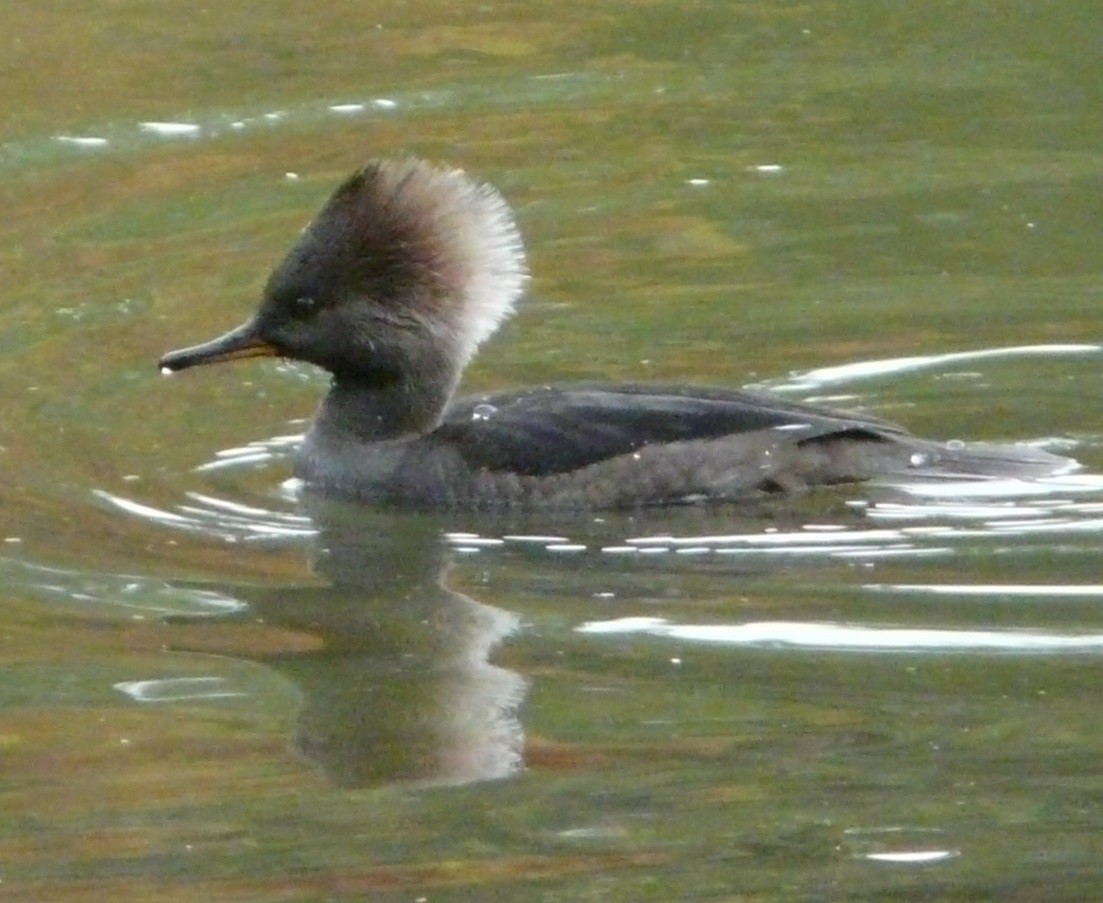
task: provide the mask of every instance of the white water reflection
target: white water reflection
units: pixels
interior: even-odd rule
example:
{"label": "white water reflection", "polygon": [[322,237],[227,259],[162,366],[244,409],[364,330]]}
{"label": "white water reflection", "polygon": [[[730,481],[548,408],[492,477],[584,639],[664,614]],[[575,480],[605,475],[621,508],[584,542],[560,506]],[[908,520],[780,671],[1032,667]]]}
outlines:
{"label": "white water reflection", "polygon": [[55,135],[55,141],[62,144],[67,144],[75,147],[86,148],[102,148],[107,146],[109,142],[106,138],[95,136],[62,135]]}
{"label": "white water reflection", "polygon": [[[795,528],[764,526],[755,531],[659,533],[622,536],[610,541],[606,530],[596,542],[584,527],[578,533],[485,535],[467,530],[448,533],[444,537],[455,549],[472,554],[489,549],[542,549],[551,553],[587,551],[607,556],[703,555],[754,558],[927,558],[954,554],[956,550],[972,548],[978,538],[1050,543],[1055,535],[1082,536],[1103,533],[1103,475],[1079,474],[1027,482],[1016,480],[957,480],[933,483],[883,484],[852,488],[868,492],[871,497],[846,503],[870,524],[808,523]],[[742,523],[733,508],[732,524]],[[604,518],[593,518],[594,523],[604,523]],[[724,522],[722,516],[710,523]]]}
{"label": "white water reflection", "polygon": [[945,862],[956,858],[962,854],[960,849],[933,846],[936,840],[941,840],[946,832],[942,829],[916,826],[886,826],[865,828],[854,827],[846,829],[840,849],[850,853],[854,858],[896,865],[925,865]]}
{"label": "white water reflection", "polygon": [[174,121],[149,121],[140,123],[139,128],[142,132],[164,138],[187,137],[195,137],[200,134],[201,128],[197,123]]}
{"label": "white water reflection", "polygon": [[837,624],[833,623],[768,621],[737,624],[676,624],[658,617],[626,617],[610,620],[586,622],[576,628],[577,633],[599,635],[643,634],[683,641],[739,647],[796,648],[850,651],[889,652],[966,652],[1043,653],[1074,653],[1093,652],[1103,649],[1103,634],[1061,634],[1031,630],[1008,630],[1004,629],[972,630],[878,627]]}
{"label": "white water reflection", "polygon": [[[443,538],[456,552],[471,553],[505,547],[540,548],[553,553],[576,553],[595,549],[607,554],[653,555],[672,552],[683,556],[705,554],[839,554],[876,550],[931,555],[932,548],[919,548],[913,540],[927,536],[930,531],[889,528],[854,529],[845,525],[808,524],[796,532],[767,527],[760,533],[630,536],[594,547],[587,539],[560,532],[508,533],[502,536],[486,535],[468,530],[444,531]],[[229,541],[301,542],[318,534],[310,518],[292,511],[263,508],[203,492],[187,491],[186,501],[166,509],[118,493],[96,488],[91,494],[103,502],[130,515],[163,527],[206,534]],[[279,437],[220,452],[216,459],[196,469],[203,472],[268,464],[282,457],[297,437]],[[281,496],[292,505],[298,501],[300,481],[290,480],[281,486]],[[1013,508],[989,508],[988,513],[1004,518],[1013,515]],[[1022,516],[1042,516],[1039,510]]]}
{"label": "white water reflection", "polygon": [[1057,476],[1040,478],[1028,481],[1017,479],[985,478],[981,479],[940,479],[891,482],[892,487],[917,498],[948,499],[1006,499],[1010,500],[1067,495],[1079,495],[1103,492],[1103,475],[1088,473],[1070,473]]}
{"label": "white water reflection", "polygon": [[265,465],[287,457],[299,446],[303,438],[303,434],[289,434],[252,442],[244,446],[234,447],[216,452],[214,460],[205,463],[196,467],[194,472],[203,473],[228,469],[235,469],[253,465]]}
{"label": "white water reflection", "polygon": [[1054,598],[1067,597],[1072,598],[1103,597],[1103,584],[1072,585],[1064,584],[871,584],[863,584],[863,589],[875,592],[932,595],[999,597]]}
{"label": "white water reflection", "polygon": [[298,545],[316,536],[317,528],[309,517],[295,513],[251,506],[203,493],[191,492],[185,493],[190,502],[177,505],[174,510],[159,508],[104,490],[93,490],[93,495],[107,504],[128,514],[164,527],[212,536],[228,542],[254,542],[276,545]]}
{"label": "white water reflection", "polygon": [[960,851],[950,850],[920,850],[908,851],[902,850],[898,851],[865,854],[863,858],[873,861],[900,864],[926,864],[944,861],[955,858],[960,855]]}
{"label": "white water reflection", "polygon": [[[1080,474],[1031,482],[1004,480],[954,481],[948,484],[915,484],[856,487],[850,491],[868,491],[871,497],[846,503],[869,525],[820,522],[783,529],[772,526],[730,532],[665,532],[612,536],[604,518],[574,519],[575,530],[485,533],[464,529],[444,532],[443,538],[457,553],[476,554],[494,550],[543,551],[554,554],[596,553],[606,556],[714,556],[764,558],[926,558],[949,555],[980,538],[1051,542],[1054,535],[1082,536],[1103,533],[1103,475]],[[128,514],[163,527],[208,535],[228,541],[300,545],[318,534],[311,518],[298,512],[250,505],[206,492],[188,492],[183,502],[166,509],[114,492],[93,489],[94,497]],[[246,465],[255,458],[266,464],[275,454],[250,445],[203,467],[211,469]],[[298,499],[297,491],[280,493],[290,508]],[[626,520],[662,523],[661,515]],[[731,523],[747,526],[734,508]],[[723,514],[709,521],[723,524]]]}
{"label": "white water reflection", "polygon": [[775,391],[794,392],[808,392],[873,378],[947,367],[980,360],[1098,354],[1103,350],[1103,346],[1096,344],[1041,344],[1034,345],[981,349],[959,352],[863,361],[793,373],[789,377],[765,382],[763,386]]}
{"label": "white water reflection", "polygon": [[117,682],[113,687],[135,701],[143,703],[159,703],[247,697],[247,691],[233,689],[226,678],[218,676],[167,678]]}
{"label": "white water reflection", "polygon": [[[243,114],[221,113],[186,121],[167,117],[161,120],[99,124],[95,129],[104,135],[93,139],[63,134],[52,135],[48,140],[67,149],[81,151],[100,148],[109,143],[118,152],[130,152],[152,141],[177,140],[218,140],[230,134],[269,129],[279,125],[307,126],[336,118],[384,119],[403,112],[409,114],[490,102],[523,108],[556,102],[585,88],[595,98],[605,94],[622,96],[625,89],[622,79],[614,75],[594,72],[571,72],[552,79],[539,75],[518,79],[507,85],[499,84],[491,96],[482,88],[466,88],[456,83],[443,90],[427,90],[423,87],[389,96],[369,96],[336,100],[317,99],[288,109],[253,110]],[[17,158],[28,153],[41,139],[23,145],[11,144],[11,156]],[[651,88],[641,83],[637,89],[646,93]]]}
{"label": "white water reflection", "polygon": [[246,606],[241,600],[214,590],[175,585],[155,578],[130,574],[105,573],[49,566],[11,559],[0,559],[0,578],[5,586],[26,591],[38,596],[83,606],[100,606],[127,610],[135,618],[180,615],[193,617],[222,616],[243,610]]}

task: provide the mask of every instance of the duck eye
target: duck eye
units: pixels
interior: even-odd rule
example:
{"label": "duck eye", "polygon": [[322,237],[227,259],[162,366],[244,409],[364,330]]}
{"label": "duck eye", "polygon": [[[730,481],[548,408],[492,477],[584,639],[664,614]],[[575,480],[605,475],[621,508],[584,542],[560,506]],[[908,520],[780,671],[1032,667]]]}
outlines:
{"label": "duck eye", "polygon": [[291,301],[291,312],[294,317],[299,318],[305,318],[313,314],[317,307],[317,302],[312,296],[298,296]]}

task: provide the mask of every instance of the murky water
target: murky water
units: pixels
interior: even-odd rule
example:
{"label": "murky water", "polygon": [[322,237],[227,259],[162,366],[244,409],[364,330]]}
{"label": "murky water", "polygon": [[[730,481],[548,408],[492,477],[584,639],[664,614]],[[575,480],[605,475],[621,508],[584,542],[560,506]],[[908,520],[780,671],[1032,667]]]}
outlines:
{"label": "murky water", "polygon": [[[613,3],[568,11],[563,7],[247,3],[182,12],[172,5],[97,4],[67,11],[13,6],[0,14],[13,59],[4,77],[2,354],[0,626],[0,894],[21,900],[251,900],[1094,899],[1103,876],[1098,679],[1103,630],[1100,204],[1103,124],[1096,47],[1103,19],[1087,5],[1058,12],[972,2],[945,6]],[[339,178],[370,154],[445,158],[495,182],[516,205],[535,273],[529,300],[467,376],[473,389],[590,377],[741,383],[876,412],[931,437],[1028,441],[1078,458],[1084,469],[1040,482],[937,482],[851,487],[740,509],[520,520],[399,515],[300,500],[285,487],[288,453],[326,382],[307,367],[252,362],[161,380],[157,355],[239,322],[271,265]]]}

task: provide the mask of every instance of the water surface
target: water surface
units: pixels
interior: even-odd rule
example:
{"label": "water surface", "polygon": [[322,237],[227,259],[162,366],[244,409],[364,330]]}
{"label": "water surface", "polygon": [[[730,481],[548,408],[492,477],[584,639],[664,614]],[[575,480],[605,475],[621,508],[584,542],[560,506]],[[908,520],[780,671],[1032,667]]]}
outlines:
{"label": "water surface", "polygon": [[[1100,745],[1095,700],[1103,630],[1100,334],[1098,13],[979,3],[925,5],[604,3],[596,6],[268,4],[181,11],[161,4],[93,4],[69,11],[12,6],[1,14],[13,59],[4,77],[2,353],[0,739],[3,761],[0,891],[20,900],[175,899],[1092,899],[1099,884]],[[500,520],[465,515],[401,516],[300,500],[286,493],[287,455],[326,382],[310,368],[258,361],[161,380],[157,356],[235,325],[250,311],[268,269],[338,180],[367,156],[410,153],[450,161],[494,182],[516,206],[535,274],[528,300],[467,375],[471,389],[593,377],[750,384],[877,413],[931,437],[1031,442],[1080,459],[1084,469],[1046,481],[853,486],[741,509]]]}

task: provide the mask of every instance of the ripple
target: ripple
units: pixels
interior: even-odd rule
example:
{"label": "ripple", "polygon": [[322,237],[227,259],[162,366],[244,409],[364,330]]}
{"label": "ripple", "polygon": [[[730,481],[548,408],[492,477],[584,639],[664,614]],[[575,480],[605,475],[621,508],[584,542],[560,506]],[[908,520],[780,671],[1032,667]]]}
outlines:
{"label": "ripple", "polygon": [[862,361],[794,373],[790,377],[764,382],[763,386],[775,391],[790,392],[808,392],[883,376],[911,373],[980,360],[1098,354],[1103,350],[1103,344],[1041,344],[1039,345],[1015,346],[938,354]]}
{"label": "ripple", "polygon": [[[468,87],[454,85],[442,90],[414,90],[385,97],[373,96],[335,100],[320,99],[292,107],[246,112],[217,112],[185,121],[174,118],[171,113],[162,119],[98,126],[97,135],[79,136],[60,134],[27,142],[23,145],[9,144],[4,162],[9,163],[29,157],[39,157],[44,152],[85,153],[110,147],[115,152],[130,152],[154,142],[177,139],[196,140],[218,140],[227,136],[282,126],[306,126],[336,118],[388,118],[399,113],[416,114],[429,111],[490,106],[511,109],[530,107],[535,104],[558,102],[565,95],[576,96],[579,90],[588,90],[595,98],[605,94],[624,94],[623,80],[610,74],[565,73],[559,80],[536,76],[517,80],[506,86],[497,83],[492,92],[479,85]],[[641,83],[639,90],[647,92],[648,88]]]}
{"label": "ripple", "polygon": [[[554,553],[585,551],[606,556],[677,556],[774,557],[852,560],[856,559],[925,558],[953,555],[959,549],[968,549],[977,539],[996,539],[1002,542],[1052,542],[1053,536],[1092,536],[1103,532],[1103,503],[1094,497],[1103,494],[1103,475],[1084,474],[1029,482],[1005,480],[960,480],[948,485],[915,484],[871,486],[871,492],[891,491],[896,499],[853,500],[847,504],[869,522],[869,526],[837,523],[810,523],[789,530],[767,525],[755,531],[673,533],[661,531],[652,534],[594,538],[585,534],[549,533],[489,535],[467,532],[445,533],[445,541],[472,553],[484,548],[539,549]],[[738,511],[733,509],[732,522],[738,522]]]}
{"label": "ripple", "polygon": [[900,864],[926,864],[944,861],[955,858],[960,855],[960,851],[952,850],[902,850],[863,854],[863,858],[873,861]]}
{"label": "ripple", "polygon": [[201,128],[198,124],[187,122],[165,121],[150,121],[140,123],[139,128],[142,132],[164,138],[183,137],[195,137],[200,134]]}
{"label": "ripple", "polygon": [[1040,597],[1049,598],[1072,597],[1076,598],[1091,597],[1103,597],[1103,584],[1086,584],[1080,585],[1058,584],[866,584],[861,588],[876,592],[940,595],[962,595],[992,597]]}
{"label": "ripple", "polygon": [[216,452],[214,460],[207,462],[196,467],[194,472],[203,473],[222,470],[246,468],[260,465],[265,466],[274,462],[285,459],[293,453],[303,440],[303,434],[292,434],[272,437],[264,440],[257,440],[244,446],[234,447]]}
{"label": "ripple", "polygon": [[55,135],[54,140],[59,143],[65,144],[80,148],[101,148],[106,147],[109,143],[108,139],[103,137],[94,136]]}
{"label": "ripple", "polygon": [[243,610],[247,605],[238,599],[211,590],[173,585],[159,579],[129,574],[104,573],[48,566],[14,559],[0,559],[0,571],[3,575],[3,584],[8,587],[17,587],[38,596],[85,606],[101,606],[128,610],[136,616],[160,617],[165,615],[218,616]]}
{"label": "ripple", "polygon": [[312,520],[304,515],[245,505],[239,502],[196,492],[185,493],[191,503],[181,503],[171,510],[156,507],[104,490],[92,490],[95,497],[121,511],[160,526],[211,536],[230,542],[250,542],[271,545],[299,545],[317,535],[318,531]]}
{"label": "ripple", "polygon": [[135,701],[143,703],[160,703],[246,697],[249,693],[231,688],[227,678],[216,676],[167,678],[117,682],[113,687]]}
{"label": "ripple", "polygon": [[898,865],[923,865],[945,862],[961,855],[961,849],[934,846],[933,842],[946,832],[937,828],[910,826],[886,826],[867,828],[849,828],[844,831],[844,837],[840,849],[850,852],[853,858]]}
{"label": "ripple", "polygon": [[989,652],[1034,654],[1047,653],[1082,653],[1103,650],[1103,634],[1061,634],[1032,630],[964,630],[937,628],[878,627],[820,622],[767,621],[738,624],[675,624],[659,617],[625,617],[611,620],[585,622],[575,629],[580,634],[609,635],[644,634],[683,641],[738,647],[793,648],[848,651],[889,652]]}
{"label": "ripple", "polygon": [[1017,479],[987,478],[979,479],[950,479],[908,482],[891,482],[893,487],[916,497],[928,498],[987,499],[998,498],[1014,500],[1035,497],[1103,493],[1103,474],[1077,473],[1040,478],[1028,481]]}

